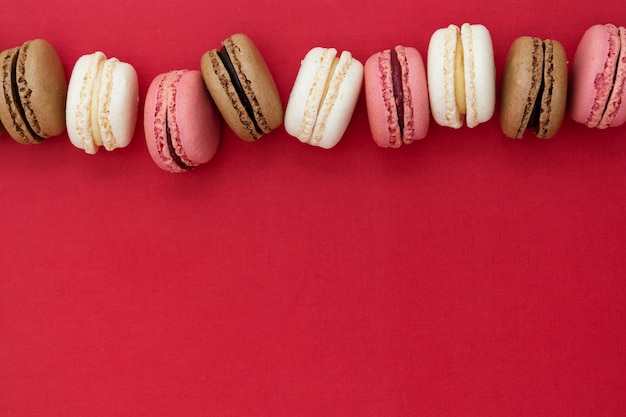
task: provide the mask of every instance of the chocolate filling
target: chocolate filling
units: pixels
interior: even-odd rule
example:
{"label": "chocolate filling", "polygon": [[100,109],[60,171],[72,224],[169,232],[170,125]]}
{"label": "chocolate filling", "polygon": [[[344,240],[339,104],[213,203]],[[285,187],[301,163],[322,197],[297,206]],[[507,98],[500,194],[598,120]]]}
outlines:
{"label": "chocolate filling", "polygon": [[264,133],[259,126],[255,117],[253,108],[238,77],[235,69],[230,58],[225,46],[217,53],[227,71],[234,88],[248,116],[252,121],[255,129],[260,136]]}
{"label": "chocolate filling", "polygon": [[539,124],[541,109],[542,104],[542,100],[541,100],[545,86],[545,83],[542,77],[541,85],[539,89],[537,97],[530,117],[528,123],[527,128],[538,128]]}
{"label": "chocolate filling", "polygon": [[403,134],[404,126],[404,110],[403,95],[402,74],[402,70],[396,50],[392,49],[391,51],[390,62],[393,92],[397,115],[398,117],[398,123],[401,135]]}
{"label": "chocolate filling", "polygon": [[[534,106],[527,124],[527,128],[537,129],[539,128],[542,103],[542,98],[545,87],[545,81],[542,70],[541,82],[535,101]],[[545,60],[545,45],[546,44],[542,43],[543,54]]]}
{"label": "chocolate filling", "polygon": [[[45,139],[36,134],[30,125],[26,117],[26,113],[21,101],[19,93],[19,88],[17,80],[17,67],[18,55],[22,52],[21,48],[14,56],[11,65],[11,81],[13,100],[15,107],[19,113],[20,116],[23,121],[25,126],[29,133],[35,141],[40,142]],[[28,139],[25,135],[25,133],[19,132],[26,137],[24,139]],[[20,127],[16,126],[18,130],[21,130]]]}
{"label": "chocolate filling", "polygon": [[172,140],[170,128],[168,118],[166,114],[166,123],[165,127],[166,133],[166,140],[169,152],[173,160],[177,166],[184,170],[189,170],[194,167],[189,166],[183,162],[179,155],[177,154],[174,146]]}

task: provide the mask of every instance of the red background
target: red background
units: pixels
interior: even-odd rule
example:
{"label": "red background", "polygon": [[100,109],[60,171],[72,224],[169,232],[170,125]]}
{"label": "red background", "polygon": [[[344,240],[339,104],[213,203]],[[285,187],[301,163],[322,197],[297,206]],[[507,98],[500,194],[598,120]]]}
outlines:
{"label": "red background", "polygon": [[[224,125],[221,146],[212,162],[182,176],[165,173],[155,166],[147,153],[141,119],[130,147],[90,156],[71,146],[66,134],[36,146],[17,145],[5,134],[0,140],[0,416],[623,416],[626,409],[626,140],[626,128],[593,131],[566,119],[558,135],[550,141],[506,139],[496,118],[474,129],[455,130],[432,125],[426,140],[394,151],[377,148],[370,136],[363,96],[345,136],[335,148],[327,151],[303,145],[280,129],[252,144],[239,140]],[[78,56],[99,50],[133,64],[140,78],[141,107],[150,81],[161,72],[183,68],[198,69],[201,55],[234,32],[248,33],[268,60],[285,106],[302,57],[315,45],[349,50],[363,63],[371,53],[400,44],[415,46],[425,58],[430,35],[440,27],[468,22],[485,24],[492,32],[499,82],[507,49],[517,36],[530,35],[561,40],[571,60],[584,29],[596,23],[626,24],[626,16],[615,2],[530,1],[511,7],[494,0],[467,3],[357,0],[294,2],[233,0],[226,3],[206,2],[111,1],[99,3],[72,1],[5,1],[0,29],[0,50],[40,36],[55,45],[68,76]]]}

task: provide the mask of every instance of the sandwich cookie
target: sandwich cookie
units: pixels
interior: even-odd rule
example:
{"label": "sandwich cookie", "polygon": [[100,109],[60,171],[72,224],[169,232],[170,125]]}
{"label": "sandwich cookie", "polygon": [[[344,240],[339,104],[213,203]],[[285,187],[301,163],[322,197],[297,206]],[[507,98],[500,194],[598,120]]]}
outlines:
{"label": "sandwich cookie", "polygon": [[350,52],[344,50],[338,58],[336,48],[315,47],[307,53],[302,62],[291,92],[285,114],[285,128],[288,133],[304,143],[329,149],[337,144],[345,132],[354,111],[360,92],[363,81],[363,65],[357,60],[353,58]]}
{"label": "sandwich cookie", "polygon": [[370,128],[374,141],[381,147],[399,148],[402,143],[409,144],[415,140],[424,138],[428,131],[430,115],[426,73],[421,54],[413,47],[397,46],[393,49],[387,50],[372,55],[366,62],[364,68],[364,79],[367,110]]}
{"label": "sandwich cookie", "polygon": [[214,49],[207,52],[201,58],[202,76],[211,95],[226,122],[239,138],[248,141],[253,141],[281,125],[283,120],[283,108],[276,85],[266,62],[253,42],[245,34],[236,34],[223,41],[221,50]]}
{"label": "sandwich cookie", "polygon": [[95,154],[101,145],[108,151],[127,146],[133,137],[136,125],[138,106],[138,79],[136,71],[130,64],[121,62],[116,58],[107,59],[104,53],[98,51],[92,54],[85,55],[79,58],[75,64],[69,82],[66,106],[66,115],[67,133],[73,145],[89,154]]}
{"label": "sandwich cookie", "polygon": [[620,126],[626,122],[626,64],[626,30],[623,26],[617,27],[612,24],[599,24],[591,27],[583,34],[575,53],[572,65],[572,74],[569,112],[572,119],[591,128],[597,127],[601,129]]}
{"label": "sandwich cookie", "polygon": [[500,121],[501,129],[506,136],[512,138],[522,138],[527,128],[532,128],[537,138],[552,138],[560,128],[565,112],[566,107],[568,75],[566,54],[560,42],[553,40],[542,40],[536,37],[524,36],[513,41],[506,58],[503,75],[501,93]]}
{"label": "sandwich cookie", "polygon": [[220,123],[219,114],[206,88],[200,70],[180,70],[158,75],[151,83],[147,92],[144,110],[144,132],[148,150],[155,164],[163,170],[177,173],[189,171],[196,166],[210,161],[217,151],[220,137]]}
{"label": "sandwich cookie", "polygon": [[470,128],[489,120],[495,111],[495,64],[492,40],[489,32],[484,25],[464,23],[460,28],[454,25],[439,29],[432,34],[429,44],[427,58],[427,71],[430,106],[434,120],[441,126],[460,128],[465,121]]}
{"label": "sandwich cookie", "polygon": [[38,143],[49,137],[60,135],[65,129],[65,105],[67,90],[67,84],[62,64],[55,50],[47,41],[40,39],[25,42],[22,46],[6,50],[0,53],[0,64],[2,68],[2,85],[0,101],[0,119],[1,123],[13,139],[19,143],[28,144]]}

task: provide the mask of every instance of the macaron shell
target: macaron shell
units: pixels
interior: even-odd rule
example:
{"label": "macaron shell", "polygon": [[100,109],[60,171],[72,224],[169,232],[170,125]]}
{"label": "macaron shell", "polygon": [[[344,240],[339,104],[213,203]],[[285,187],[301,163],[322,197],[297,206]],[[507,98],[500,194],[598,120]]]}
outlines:
{"label": "macaron shell", "polygon": [[509,138],[522,138],[527,127],[539,92],[543,75],[543,46],[541,40],[535,37],[523,36],[518,38],[512,43],[506,56],[502,80],[500,112],[500,123],[503,133]]}
{"label": "macaron shell", "polygon": [[570,117],[575,121],[590,127],[596,127],[600,121],[609,96],[611,86],[614,76],[619,50],[619,35],[616,27],[610,24],[604,25],[598,24],[587,29],[580,40],[573,59],[570,104]]}
{"label": "macaron shell", "polygon": [[459,111],[456,104],[454,74],[458,26],[450,25],[446,28],[437,29],[430,38],[427,56],[427,74],[430,106],[430,110],[434,119],[439,125],[454,128],[460,128],[463,124],[463,116]]}
{"label": "macaron shell", "polygon": [[[0,136],[2,136],[6,131],[3,126],[1,120],[0,121]],[[0,87],[0,92],[2,92],[2,90]],[[0,99],[0,103],[2,100],[3,99]],[[1,60],[0,62],[1,64]],[[1,84],[0,86],[1,88]]]}
{"label": "macaron shell", "polygon": [[418,50],[412,47],[404,47],[406,55],[406,68],[407,78],[404,87],[405,91],[404,96],[411,98],[405,101],[405,125],[403,142],[407,144],[425,137],[429,129],[430,113],[426,71],[422,57]]}
{"label": "macaron shell", "polygon": [[181,172],[184,170],[177,167],[173,162],[168,150],[165,138],[164,138],[166,126],[167,108],[167,103],[163,92],[164,82],[169,73],[167,74],[158,74],[152,81],[148,88],[145,99],[143,120],[146,143],[149,153],[156,165],[163,170],[174,172]]}
{"label": "macaron shell", "polygon": [[129,145],[133,137],[136,125],[139,98],[138,89],[138,76],[133,66],[127,63],[121,62],[115,58],[111,58],[105,64],[101,74],[98,104],[98,120],[103,146],[110,151],[117,148],[123,148]]}
{"label": "macaron shell", "polygon": [[206,88],[200,71],[190,70],[183,75],[176,90],[175,109],[177,124],[180,136],[180,141],[185,158],[195,165],[203,164],[212,159],[217,150],[220,137],[220,123],[219,114]]}
{"label": "macaron shell", "polygon": [[68,87],[66,106],[66,119],[67,133],[70,140],[73,145],[89,154],[94,154],[98,150],[93,140],[90,127],[91,123],[90,113],[92,104],[92,94],[99,66],[106,60],[106,56],[100,51],[94,53],[81,56],[76,62],[72,70]]}
{"label": "macaron shell", "polygon": [[492,40],[489,32],[485,26],[479,24],[471,25],[466,23],[461,26],[461,32],[464,60],[465,91],[467,112],[466,117],[466,124],[471,128],[489,120],[493,116],[495,109],[495,86],[496,82],[494,54]]}
{"label": "macaron shell", "polygon": [[345,132],[350,121],[359,96],[363,80],[363,65],[353,57],[349,51],[343,51],[340,56],[339,61],[328,84],[328,90],[319,110],[312,136],[309,144],[327,149],[334,147],[339,141]]}
{"label": "macaron shell", "polygon": [[618,29],[620,41],[620,49],[612,91],[608,101],[607,107],[598,126],[599,128],[616,127],[626,123],[626,104],[623,103],[626,101],[626,28],[620,26]]}
{"label": "macaron shell", "polygon": [[28,123],[36,134],[43,138],[59,135],[65,130],[65,109],[67,89],[67,83],[63,67],[59,57],[55,50],[47,41],[40,39],[28,41],[21,47],[18,57],[17,66],[17,74],[19,93]]}
{"label": "macaron shell", "polygon": [[19,98],[14,95],[13,83],[14,77],[12,70],[13,65],[16,60],[20,48],[16,47],[3,51],[0,55],[0,65],[2,65],[2,96],[0,100],[0,121],[12,138],[19,143],[26,144],[31,144],[38,143],[41,138],[35,137],[28,127],[26,120],[19,107]]}
{"label": "macaron shell", "polygon": [[364,66],[364,77],[366,104],[370,129],[373,139],[378,146],[383,147],[398,148],[402,145],[402,140],[397,112],[393,94],[393,89],[391,77],[390,51],[384,51],[375,54],[368,58]]}
{"label": "macaron shell", "polygon": [[327,82],[333,63],[336,58],[337,50],[333,48],[314,47],[307,53],[302,61],[289,97],[285,113],[284,125],[287,132],[306,144],[310,141]]}
{"label": "macaron shell", "polygon": [[535,130],[536,136],[540,138],[551,138],[557,133],[562,123],[566,109],[567,97],[568,74],[566,53],[561,43],[555,40],[544,40],[544,66],[543,73],[544,87],[541,99],[541,109],[540,113],[539,124]]}

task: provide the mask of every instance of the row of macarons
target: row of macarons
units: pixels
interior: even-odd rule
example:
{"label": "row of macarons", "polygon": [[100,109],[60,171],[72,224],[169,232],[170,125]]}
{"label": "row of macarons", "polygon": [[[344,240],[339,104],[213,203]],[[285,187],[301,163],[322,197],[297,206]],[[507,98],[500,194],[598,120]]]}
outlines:
{"label": "row of macarons", "polygon": [[[396,148],[427,136],[431,117],[438,125],[457,128],[465,124],[471,128],[492,119],[496,104],[496,69],[490,31],[483,25],[465,23],[459,27],[453,24],[435,31],[431,37],[425,62],[415,48],[402,46],[376,53],[363,64],[346,51],[339,53],[333,48],[314,47],[303,58],[285,109],[268,65],[252,40],[244,34],[235,34],[222,42],[221,48],[208,51],[201,58],[201,70],[177,70],[157,75],[149,85],[144,106],[144,132],[148,150],[157,166],[169,172],[183,172],[210,160],[216,152],[220,138],[221,117],[237,136],[247,141],[254,141],[284,124],[285,130],[302,142],[328,149],[336,145],[346,131],[364,83],[367,112],[372,137],[379,146]],[[0,134],[3,128],[17,141],[25,144],[38,143],[47,137],[59,135],[66,130],[73,145],[92,155],[101,147],[111,150],[128,146],[135,133],[139,100],[137,74],[132,65],[98,52],[81,56],[75,63],[68,83],[60,60],[54,48],[46,40],[36,39],[0,53],[3,80],[0,101]],[[504,134],[512,138],[522,138],[528,128],[538,137],[549,138],[557,134],[568,108],[572,119],[589,127],[605,128],[626,123],[626,104],[622,105],[626,91],[626,29],[612,24],[598,24],[587,29],[581,38],[571,65],[571,79],[564,47],[556,40],[522,36],[513,42],[506,56],[500,99],[500,125]]]}

